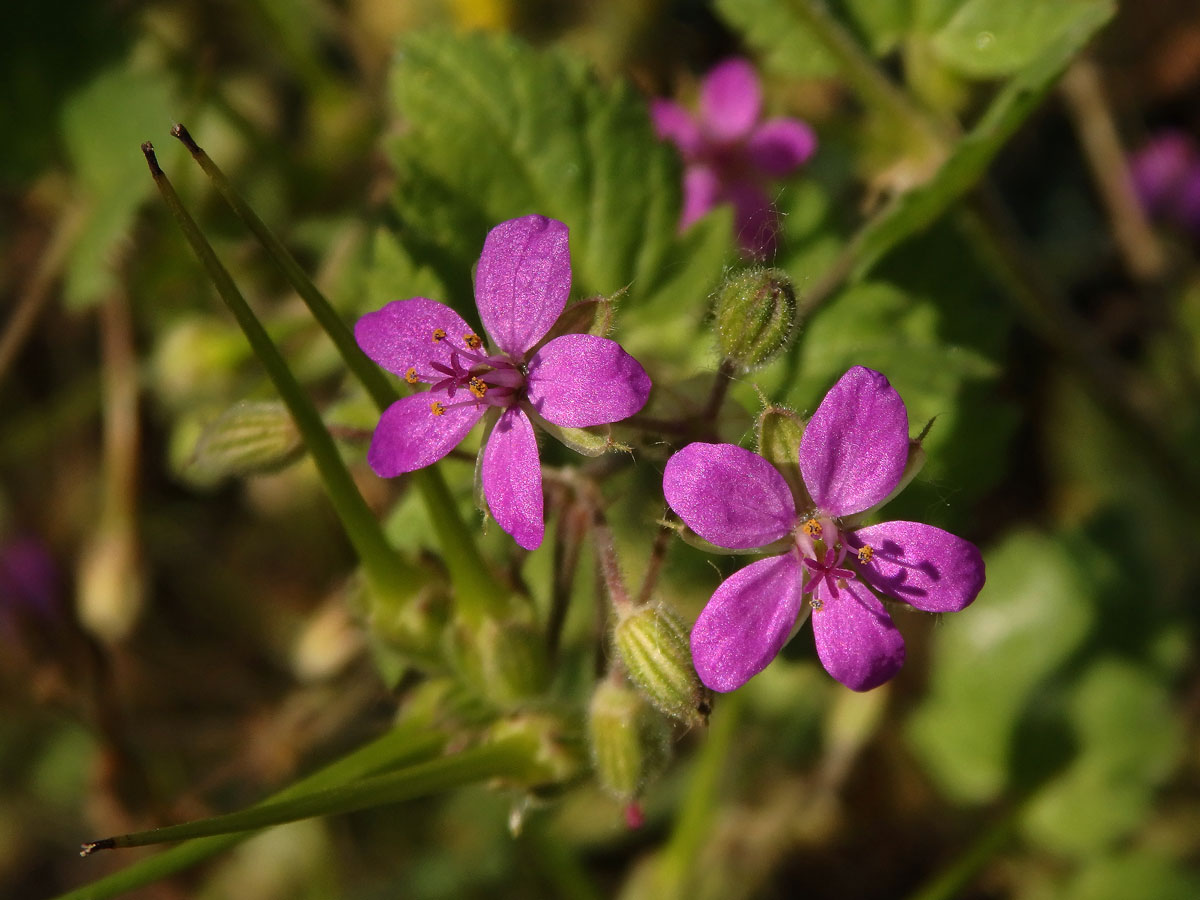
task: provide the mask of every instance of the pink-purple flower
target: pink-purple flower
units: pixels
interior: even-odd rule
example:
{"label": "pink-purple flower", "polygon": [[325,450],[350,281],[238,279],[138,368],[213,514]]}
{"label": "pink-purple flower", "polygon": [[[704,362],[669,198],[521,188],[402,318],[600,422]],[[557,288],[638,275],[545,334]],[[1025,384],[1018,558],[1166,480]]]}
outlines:
{"label": "pink-purple flower", "polygon": [[368,463],[379,476],[390,477],[422,468],[442,459],[491,410],[496,421],[481,453],[481,478],[485,500],[496,522],[525,549],[540,547],[544,532],[540,461],[533,423],[542,419],[560,427],[579,428],[616,422],[642,409],[652,385],[642,366],[613,341],[589,334],[565,334],[539,345],[563,310],[572,284],[566,224],[534,214],[499,224],[488,233],[476,272],[475,293],[480,318],[492,348],[451,307],[423,297],[394,302],[362,317],[355,326],[356,340],[369,357],[410,384],[429,383],[431,389],[399,399],[383,413],[368,452]]}
{"label": "pink-purple flower", "polygon": [[1151,217],[1176,226],[1200,240],[1200,148],[1192,138],[1178,131],[1164,131],[1155,136],[1138,150],[1130,159],[1130,173],[1136,191],[1143,207]]}
{"label": "pink-purple flower", "polygon": [[789,175],[813,155],[817,137],[806,123],[792,118],[775,118],[761,121],[761,87],[754,69],[747,60],[733,57],[717,65],[706,75],[701,86],[699,114],[694,116],[675,102],[659,98],[651,102],[651,113],[658,136],[676,144],[684,160],[684,206],[679,227],[686,228],[719,203],[733,203],[735,214],[735,235],[746,254],[763,258],[774,253],[780,219],[766,188],[771,181]]}
{"label": "pink-purple flower", "polygon": [[799,447],[799,466],[808,497],[797,502],[783,476],[763,457],[731,444],[692,443],[670,457],[664,475],[664,494],[669,505],[697,535],[719,546],[741,550],[777,545],[784,552],[754,562],[722,582],[698,617],[691,636],[694,664],[703,682],[714,691],[731,691],[765,668],[811,611],[817,653],[828,673],[857,692],[872,689],[894,677],[905,660],[904,642],[875,591],[929,612],[959,611],[972,602],[984,584],[984,564],[976,545],[936,527],[901,520],[857,528],[851,518],[886,501],[901,481],[909,454],[908,416],[903,400],[882,374],[860,366],[850,369],[829,391],[807,425]]}

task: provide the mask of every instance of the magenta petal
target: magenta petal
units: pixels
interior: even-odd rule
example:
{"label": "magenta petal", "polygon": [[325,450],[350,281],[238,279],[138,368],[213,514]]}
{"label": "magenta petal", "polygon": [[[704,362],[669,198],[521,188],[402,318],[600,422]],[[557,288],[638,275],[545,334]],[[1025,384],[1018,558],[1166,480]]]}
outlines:
{"label": "magenta petal", "polygon": [[514,407],[506,410],[500,417],[490,435],[483,455],[482,480],[484,495],[492,515],[503,530],[525,549],[533,550],[541,545],[544,533],[542,484],[537,444],[532,426],[525,413]]}
{"label": "magenta petal", "polygon": [[[439,302],[419,297],[407,300],[390,302],[380,309],[362,316],[355,325],[354,334],[360,347],[373,361],[390,371],[403,377],[411,366],[424,381],[436,381],[443,377],[430,369],[429,362],[434,361],[449,365],[452,350],[465,348],[464,335],[473,333],[473,329],[451,308]],[[442,341],[433,341],[435,329],[442,329],[447,336]]]}
{"label": "magenta petal", "polygon": [[696,621],[691,634],[691,646],[695,668],[704,684],[713,690],[723,692],[734,690],[768,665],[788,640],[802,603],[800,565],[794,556],[787,554],[757,561],[735,573],[718,587]]}
{"label": "magenta petal", "polygon": [[707,74],[701,87],[700,104],[703,128],[713,137],[721,141],[733,141],[747,137],[758,120],[761,106],[761,96],[759,80],[753,67],[746,59],[734,58],[720,63]]}
{"label": "magenta petal", "polygon": [[814,590],[814,598],[821,606],[812,612],[812,624],[818,656],[829,674],[854,691],[867,691],[889,681],[899,670],[905,661],[905,648],[903,639],[880,602],[867,587],[855,580],[847,580],[834,597],[823,580]]}
{"label": "magenta petal", "polygon": [[583,427],[620,421],[639,411],[648,399],[651,382],[641,365],[616,342],[590,334],[567,334],[554,339],[538,351],[528,365],[527,398],[538,414],[554,424],[566,427]]}
{"label": "magenta petal", "polygon": [[906,464],[908,453],[908,416],[902,400],[883,374],[857,365],[848,371],[829,391],[807,425],[799,450],[799,464],[808,491],[820,511],[835,516],[848,515],[868,509],[886,498],[899,482]]}
{"label": "magenta petal", "polygon": [[652,99],[650,103],[650,113],[657,136],[663,140],[668,140],[675,144],[685,158],[691,157],[698,153],[702,146],[702,138],[700,130],[692,114],[673,101],[662,99]]}
{"label": "magenta petal", "polygon": [[[376,428],[367,456],[368,463],[379,476],[388,478],[425,467],[439,460],[463,439],[483,414],[483,406],[474,404],[452,405],[444,391],[427,391],[401,398],[384,411]],[[434,415],[430,407],[433,401],[441,401],[446,407],[443,415]]]}
{"label": "magenta petal", "polygon": [[691,443],[668,459],[664,473],[663,492],[668,504],[696,534],[715,544],[732,549],[748,549],[767,545],[789,533],[797,520],[792,495],[782,475],[763,457],[731,444]]}
{"label": "magenta petal", "polygon": [[702,165],[692,165],[685,169],[683,187],[684,196],[679,228],[684,229],[701,218],[719,202],[722,185],[718,175],[712,168]]}
{"label": "magenta petal", "polygon": [[735,210],[734,229],[739,244],[745,254],[758,258],[766,258],[774,255],[779,227],[779,216],[766,192],[755,184],[743,182],[728,186],[727,196],[733,203]]}
{"label": "magenta petal", "polygon": [[847,537],[849,545],[856,549],[865,544],[871,548],[870,561],[856,565],[862,578],[879,591],[922,610],[933,612],[960,611],[974,600],[984,584],[985,568],[980,552],[974,544],[936,527],[910,521],[892,521],[860,529]]}
{"label": "magenta petal", "polygon": [[748,141],[747,152],[753,166],[763,174],[774,177],[786,176],[810,158],[816,149],[817,139],[811,127],[800,120],[788,118],[778,118],[767,121],[756,129]]}
{"label": "magenta petal", "polygon": [[537,214],[503,222],[491,230],[487,236],[476,271],[476,300],[484,327],[498,346],[507,353],[518,358],[544,336],[563,310],[571,286],[571,275],[567,225]]}

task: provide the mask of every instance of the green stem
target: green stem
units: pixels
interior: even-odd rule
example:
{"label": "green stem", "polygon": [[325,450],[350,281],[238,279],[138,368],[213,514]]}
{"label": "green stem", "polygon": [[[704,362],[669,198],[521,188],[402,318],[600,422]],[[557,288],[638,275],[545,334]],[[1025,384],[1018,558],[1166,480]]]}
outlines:
{"label": "green stem", "polygon": [[[363,353],[349,327],[286,247],[245,201],[224,173],[195,141],[183,124],[175,124],[171,133],[182,142],[228,204],[259,241],[334,344],[348,368],[364,387],[379,410],[383,411],[400,397],[398,393],[379,367]],[[440,471],[434,466],[413,473],[410,477],[420,493],[431,519],[457,597],[470,617],[481,611],[502,614],[491,578],[472,532],[465,523]]]}
{"label": "green stem", "polygon": [[712,715],[712,722],[706,742],[698,757],[690,778],[688,789],[671,834],[659,860],[658,878],[659,896],[673,900],[687,896],[691,889],[690,878],[697,869],[697,860],[711,834],[722,775],[728,769],[728,760],[742,707],[742,694],[732,693],[725,696]]}
{"label": "green stem", "polygon": [[158,164],[152,145],[147,141],[142,148],[157,186],[193,250],[199,258],[225,304],[236,319],[249,343],[293,417],[344,529],[360,560],[370,589],[377,595],[395,597],[399,603],[409,594],[418,577],[415,569],[404,562],[388,543],[378,522],[361,496],[319,414],[292,374],[284,359],[192,218],[183,206],[169,180]]}
{"label": "green stem", "polygon": [[541,773],[531,751],[530,742],[524,738],[510,738],[405,768],[299,796],[264,804],[241,811],[186,823],[112,837],[82,844],[81,855],[87,856],[99,850],[142,846],[193,838],[247,831],[318,816],[342,814],[401,802],[442,792],[468,784],[498,777],[523,779],[539,777]]}
{"label": "green stem", "polygon": [[963,895],[964,890],[988,861],[1011,840],[1024,809],[1022,803],[987,830],[945,869],[911,895],[908,900],[952,900]]}
{"label": "green stem", "polygon": [[[276,803],[324,790],[393,768],[426,759],[440,752],[445,739],[428,730],[424,722],[407,727],[401,726],[271,796],[265,803]],[[157,881],[200,863],[251,837],[255,831],[241,831],[190,840],[183,844],[137,862],[120,871],[60,896],[57,900],[105,900]]]}

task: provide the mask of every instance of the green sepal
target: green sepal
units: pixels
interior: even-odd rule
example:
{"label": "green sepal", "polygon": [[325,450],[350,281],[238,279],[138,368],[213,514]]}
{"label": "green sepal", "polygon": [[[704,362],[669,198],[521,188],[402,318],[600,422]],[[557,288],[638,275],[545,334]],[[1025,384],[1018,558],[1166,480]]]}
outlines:
{"label": "green sepal", "polygon": [[632,446],[613,440],[611,426],[607,425],[593,426],[585,428],[574,428],[556,425],[549,422],[527,407],[527,411],[540,428],[570,449],[585,456],[596,457],[609,452],[632,452]]}

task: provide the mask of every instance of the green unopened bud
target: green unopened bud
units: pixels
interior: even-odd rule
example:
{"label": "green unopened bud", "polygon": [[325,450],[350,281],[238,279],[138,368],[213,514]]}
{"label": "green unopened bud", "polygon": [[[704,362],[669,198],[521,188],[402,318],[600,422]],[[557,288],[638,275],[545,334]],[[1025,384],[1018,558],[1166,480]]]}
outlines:
{"label": "green unopened bud", "polygon": [[281,402],[258,402],[242,401],[228,408],[204,428],[182,473],[188,480],[201,485],[214,484],[222,480],[276,470],[298,459],[303,451],[303,445],[298,431],[290,414]]}
{"label": "green unopened bud", "polygon": [[626,684],[605,680],[597,686],[589,706],[588,721],[588,737],[594,772],[599,785],[623,803],[630,803],[641,795],[647,783],[662,772],[669,761],[671,749],[671,733],[667,722],[638,692]]}
{"label": "green unopened bud", "polygon": [[792,335],[796,320],[795,293],[789,276],[780,269],[755,268],[732,275],[718,291],[715,304],[715,324],[719,349],[725,358],[746,371],[766,364],[785,349]]}
{"label": "green unopened bud", "polygon": [[691,724],[705,723],[711,707],[711,693],[700,681],[693,664],[687,631],[683,623],[673,611],[661,606],[630,608],[614,628],[614,647],[631,678],[640,687],[651,702],[663,712]]}
{"label": "green unopened bud", "polygon": [[540,694],[548,681],[548,669],[544,637],[524,622],[500,621],[490,618],[485,620],[476,628],[459,630],[455,650],[457,664],[464,677],[482,696],[502,709],[512,708]]}
{"label": "green unopened bud", "polygon": [[487,739],[496,742],[504,741],[527,745],[530,765],[523,775],[516,776],[510,780],[521,787],[541,794],[545,794],[580,777],[584,773],[586,765],[578,733],[555,715],[539,712],[524,712],[498,720],[488,731]]}
{"label": "green unopened bud", "polygon": [[769,405],[760,413],[756,423],[757,452],[774,465],[782,474],[792,490],[798,510],[810,509],[813,504],[807,493],[799,467],[799,449],[806,423],[797,413],[785,407]]}

